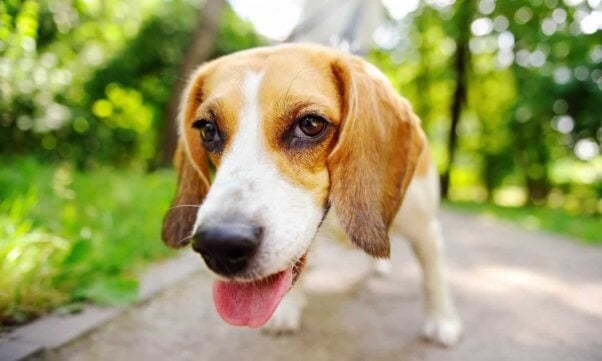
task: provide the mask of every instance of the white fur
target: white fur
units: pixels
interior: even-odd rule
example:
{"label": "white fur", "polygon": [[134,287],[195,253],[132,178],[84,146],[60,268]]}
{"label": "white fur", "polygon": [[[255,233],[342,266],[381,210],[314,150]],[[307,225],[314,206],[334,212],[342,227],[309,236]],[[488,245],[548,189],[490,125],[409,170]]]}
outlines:
{"label": "white fur", "polygon": [[237,123],[238,127],[223,157],[212,186],[199,210],[193,231],[197,230],[200,225],[216,224],[229,218],[238,217],[254,221],[263,227],[263,238],[258,253],[250,265],[247,277],[259,278],[273,274],[292,266],[306,251],[313,238],[322,216],[322,209],[316,205],[309,192],[291,183],[277,168],[266,147],[262,114],[258,100],[258,93],[262,79],[262,73],[247,73],[243,83],[244,103]]}
{"label": "white fur", "polygon": [[284,297],[274,314],[268,322],[262,329],[265,333],[274,334],[289,333],[294,332],[300,329],[302,312],[306,305],[306,298],[304,293],[297,286],[289,291]]}
{"label": "white fur", "polygon": [[451,346],[459,340],[462,332],[462,326],[456,312],[445,275],[446,268],[444,258],[444,250],[443,239],[437,215],[439,206],[439,183],[434,164],[424,177],[415,177],[410,184],[402,205],[391,227],[391,232],[399,234],[409,241],[423,272],[424,305],[426,318],[423,330],[424,336],[428,339],[446,346]]}
{"label": "white fur", "polygon": [[384,277],[388,276],[391,272],[392,265],[391,264],[390,260],[386,259],[375,259],[374,262],[374,269],[376,273],[380,276]]}

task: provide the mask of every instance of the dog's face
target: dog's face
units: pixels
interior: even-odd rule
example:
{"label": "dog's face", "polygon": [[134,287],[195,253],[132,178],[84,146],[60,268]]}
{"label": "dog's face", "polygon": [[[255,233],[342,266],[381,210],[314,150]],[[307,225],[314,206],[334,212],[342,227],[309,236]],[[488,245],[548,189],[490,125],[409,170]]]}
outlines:
{"label": "dog's face", "polygon": [[[169,246],[182,246],[192,240],[193,249],[201,254],[209,268],[223,281],[214,287],[216,305],[223,317],[231,323],[257,326],[269,319],[279,300],[298,276],[306,253],[331,204],[350,239],[371,255],[382,257],[389,256],[388,227],[399,206],[424,142],[418,121],[405,101],[396,95],[383,76],[361,59],[322,47],[291,45],[242,52],[218,59],[201,67],[193,76],[184,96],[180,120],[181,133],[176,158],[180,186],[174,204],[165,218],[163,237]],[[258,316],[235,310],[245,300],[251,308],[263,308]],[[210,182],[210,164],[216,168],[214,179]],[[269,288],[259,295],[252,293],[263,287]]]}

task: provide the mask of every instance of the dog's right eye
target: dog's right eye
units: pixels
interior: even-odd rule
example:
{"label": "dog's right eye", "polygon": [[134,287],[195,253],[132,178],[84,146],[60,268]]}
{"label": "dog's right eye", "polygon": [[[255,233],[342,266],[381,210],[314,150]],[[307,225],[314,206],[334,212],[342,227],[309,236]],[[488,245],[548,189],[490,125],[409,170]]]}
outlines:
{"label": "dog's right eye", "polygon": [[323,133],[329,123],[321,117],[312,115],[306,115],[299,120],[294,131],[294,136],[298,138],[303,138],[310,139],[319,137]]}
{"label": "dog's right eye", "polygon": [[220,133],[216,125],[212,122],[205,120],[196,120],[192,125],[193,128],[198,129],[200,133],[201,139],[205,145],[209,148],[215,148],[215,145],[219,143],[220,139]]}

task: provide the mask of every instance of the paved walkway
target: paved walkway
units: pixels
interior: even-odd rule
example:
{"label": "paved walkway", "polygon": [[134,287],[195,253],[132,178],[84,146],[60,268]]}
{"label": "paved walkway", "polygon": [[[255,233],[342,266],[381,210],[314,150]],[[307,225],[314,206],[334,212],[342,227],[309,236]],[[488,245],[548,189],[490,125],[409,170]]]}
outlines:
{"label": "paved walkway", "polygon": [[444,212],[442,218],[447,238],[451,282],[465,327],[465,336],[456,347],[448,350],[425,343],[419,336],[421,325],[421,298],[418,268],[405,243],[398,241],[393,244],[393,273],[385,278],[370,273],[370,261],[359,252],[321,241],[313,255],[313,268],[305,275],[304,286],[310,293],[301,333],[293,336],[270,337],[253,330],[233,328],[223,323],[213,310],[209,275],[201,272],[149,302],[126,312],[118,319],[107,324],[95,332],[59,350],[36,358],[40,360],[237,360],[285,361],[354,360],[458,360],[466,361],[507,360],[553,361],[557,360],[602,361],[602,249],[584,246],[549,235],[524,231],[481,218]]}

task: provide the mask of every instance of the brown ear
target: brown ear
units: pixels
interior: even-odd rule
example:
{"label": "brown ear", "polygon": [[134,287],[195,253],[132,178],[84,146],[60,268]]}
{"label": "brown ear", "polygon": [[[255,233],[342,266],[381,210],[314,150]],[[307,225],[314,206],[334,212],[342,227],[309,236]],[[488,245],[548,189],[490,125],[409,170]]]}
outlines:
{"label": "brown ear", "polygon": [[[166,245],[176,248],[185,246],[189,244],[192,230],[198,209],[209,189],[209,162],[205,151],[200,142],[200,138],[181,128],[177,148],[174,157],[174,163],[178,178],[177,192],[171,207],[167,212],[163,220],[162,237]],[[193,80],[184,93],[179,119],[181,127],[188,126],[195,116],[195,112],[202,100],[202,82],[199,70],[192,78]]]}
{"label": "brown ear", "polygon": [[412,111],[408,102],[399,96],[387,80],[359,58],[346,55],[334,62],[332,68],[341,93],[343,118],[340,126],[338,143],[329,157],[328,164],[331,182],[330,203],[334,208],[338,218],[350,239],[369,254],[376,257],[388,257],[390,253],[388,230],[391,222],[400,207],[403,197],[413,175],[416,164],[425,143],[425,137],[420,127],[420,121]]}

